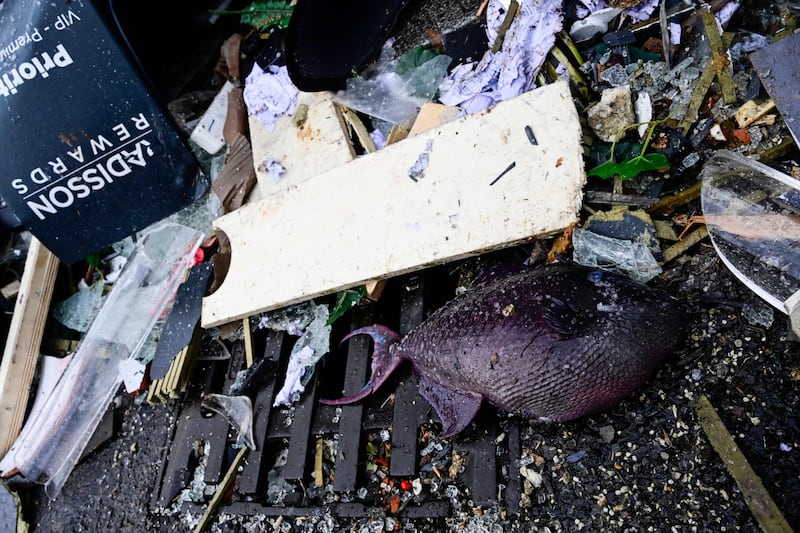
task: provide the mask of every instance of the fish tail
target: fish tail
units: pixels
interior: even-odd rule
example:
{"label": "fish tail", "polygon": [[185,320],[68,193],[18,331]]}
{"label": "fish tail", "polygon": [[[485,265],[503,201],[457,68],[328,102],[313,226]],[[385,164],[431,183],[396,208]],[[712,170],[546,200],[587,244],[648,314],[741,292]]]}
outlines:
{"label": "fish tail", "polygon": [[372,356],[372,370],[370,379],[360,391],[353,395],[337,399],[322,399],[321,402],[328,405],[337,405],[353,403],[364,398],[379,388],[392,372],[401,362],[402,358],[395,355],[390,351],[390,347],[400,341],[400,335],[389,328],[381,325],[371,325],[354,330],[343,338],[340,345],[354,336],[365,334],[370,336],[374,343],[374,350]]}

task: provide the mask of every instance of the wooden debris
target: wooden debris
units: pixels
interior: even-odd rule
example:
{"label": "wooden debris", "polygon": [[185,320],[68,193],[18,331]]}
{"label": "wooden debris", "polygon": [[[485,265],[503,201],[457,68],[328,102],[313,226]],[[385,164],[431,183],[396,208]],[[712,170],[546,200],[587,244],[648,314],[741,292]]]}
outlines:
{"label": "wooden debris", "polygon": [[246,447],[242,447],[237,454],[231,463],[223,479],[219,485],[214,495],[210,501],[197,525],[194,530],[195,533],[199,533],[205,530],[209,521],[222,501],[223,498],[233,482],[244,459],[249,449]]}
{"label": "wooden debris", "polygon": [[238,133],[230,147],[224,167],[212,185],[212,189],[219,198],[226,212],[231,212],[242,206],[256,183],[256,175],[253,165],[252,149],[250,143],[244,135]]}
{"label": "wooden debris", "polygon": [[377,149],[373,140],[369,134],[366,127],[356,113],[347,107],[336,105],[345,122],[353,132],[366,153],[374,153]]}
{"label": "wooden debris", "polygon": [[663,263],[666,263],[678,257],[684,253],[690,248],[708,236],[708,229],[704,226],[701,227],[680,240],[675,244],[666,249],[663,253],[664,259]]}
{"label": "wooden debris", "polygon": [[[297,102],[297,110],[306,109],[305,116],[282,116],[276,121],[274,130],[270,131],[254,117],[250,117],[250,130],[254,164],[258,181],[258,189],[262,197],[289,188],[326,171],[349,162],[356,156],[348,138],[343,118],[332,100],[333,94],[329,92],[306,93],[299,92]],[[285,175],[276,183],[270,175],[265,164],[268,159],[276,161],[286,170]]]}
{"label": "wooden debris", "polygon": [[[684,134],[688,133],[689,129],[697,120],[699,111],[705,99],[707,93],[715,76],[720,77],[724,77],[726,73],[732,85],[732,80],[728,67],[719,74],[717,69],[723,61],[716,61],[712,58],[707,63],[693,92],[690,101],[689,106],[680,126]],[[727,48],[732,42],[732,34],[725,33],[721,38],[721,46]],[[735,102],[735,90],[732,102],[724,98],[725,103],[731,103]],[[716,32],[716,22],[712,14],[713,26]]]}
{"label": "wooden debris", "polygon": [[760,105],[751,100],[744,103],[735,113],[735,118],[737,123],[740,128],[744,128],[755,123],[767,115],[767,113],[776,109],[774,101],[770,99]]}
{"label": "wooden debris", "polygon": [[[582,162],[581,129],[567,83],[560,81],[501,103],[489,110],[465,117],[360,158],[246,206],[215,221],[217,230],[226,234],[231,244],[231,264],[226,278],[217,291],[203,300],[203,326],[207,327],[379,279],[555,233],[575,222],[585,179]],[[524,127],[533,119],[548,126],[548,132],[535,147],[527,138]],[[408,172],[423,155],[428,159],[423,175],[414,182]],[[489,183],[512,162],[516,167],[492,187]]]}
{"label": "wooden debris", "polygon": [[169,399],[178,397],[181,393],[186,392],[189,382],[194,364],[194,359],[201,342],[202,332],[201,328],[196,328],[194,335],[190,344],[180,351],[177,356],[173,359],[167,372],[163,378],[152,381],[149,386],[147,400],[150,403],[158,403],[166,401]]}
{"label": "wooden debris", "polygon": [[386,145],[388,146],[396,143],[408,137],[408,131],[407,127],[398,125],[394,125],[390,131],[388,138],[387,136]]}
{"label": "wooden debris", "polygon": [[461,111],[458,107],[448,106],[442,104],[430,103],[424,103],[421,109],[407,136],[413,136],[457,119]]}
{"label": "wooden debris", "polygon": [[37,362],[59,263],[58,259],[37,240],[33,238],[28,253],[13,316],[0,367],[0,449],[0,458],[6,454],[22,428],[32,382]]}
{"label": "wooden debris", "polygon": [[509,6],[504,19],[501,24],[496,38],[491,49],[492,53],[496,53],[500,51],[506,33],[510,27],[513,20],[519,11],[520,5],[516,0],[510,0]]}
{"label": "wooden debris", "polygon": [[667,214],[671,213],[678,207],[700,197],[702,185],[702,181],[697,181],[691,186],[673,195],[662,198],[646,211],[651,214]]}
{"label": "wooden debris", "polygon": [[13,300],[17,295],[19,291],[22,283],[18,280],[14,280],[0,289],[0,294],[4,299],[9,300]]}
{"label": "wooden debris", "polygon": [[793,531],[758,476],[754,471],[720,418],[716,410],[704,394],[698,399],[695,409],[701,426],[709,441],[736,482],[748,506],[761,529],[766,532],[789,532]]}
{"label": "wooden debris", "polygon": [[[723,97],[723,101],[727,104],[732,104],[737,101],[735,89],[732,78],[732,69],[728,52],[730,41],[724,42],[718,28],[718,23],[713,13],[703,13],[701,17],[711,52],[711,63],[714,67],[715,75],[719,84]],[[733,37],[729,35],[729,40]]]}
{"label": "wooden debris", "polygon": [[251,367],[254,363],[253,342],[250,321],[250,317],[246,317],[242,319],[243,327],[243,333],[245,352],[245,364],[247,368]]}

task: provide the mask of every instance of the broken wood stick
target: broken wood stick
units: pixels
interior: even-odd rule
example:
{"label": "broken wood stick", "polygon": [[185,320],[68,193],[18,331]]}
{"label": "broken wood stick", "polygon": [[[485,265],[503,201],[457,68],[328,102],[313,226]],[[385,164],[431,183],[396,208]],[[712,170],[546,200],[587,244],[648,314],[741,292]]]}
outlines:
{"label": "broken wood stick", "polygon": [[668,248],[663,253],[664,259],[662,263],[666,263],[680,256],[691,247],[703,240],[708,236],[708,231],[705,225],[699,228]]}
{"label": "broken wood stick", "polygon": [[234,458],[229,467],[225,475],[205,510],[204,513],[194,529],[194,533],[200,533],[205,530],[211,518],[219,506],[228,490],[235,479],[239,468],[249,450],[246,446],[243,446]]}
{"label": "broken wood stick", "polygon": [[700,424],[706,436],[742,492],[744,499],[762,530],[766,532],[789,532],[793,531],[763,484],[759,476],[755,473],[719,416],[716,410],[704,394],[698,398],[695,408]]}
{"label": "broken wood stick", "polygon": [[30,245],[12,319],[0,369],[0,451],[0,458],[6,454],[22,428],[32,381],[38,358],[44,330],[58,268],[59,260],[34,237]]}
{"label": "broken wood stick", "polygon": [[[227,235],[231,252],[230,270],[221,286],[203,301],[203,326],[208,327],[380,279],[554,234],[576,221],[585,179],[583,165],[580,124],[567,82],[560,81],[500,103],[489,110],[473,114],[409,138],[245,206],[215,221],[218,232]],[[526,125],[548,131],[532,146],[526,134]],[[514,163],[514,167],[492,186],[491,183]],[[416,176],[410,171],[420,168]]]}

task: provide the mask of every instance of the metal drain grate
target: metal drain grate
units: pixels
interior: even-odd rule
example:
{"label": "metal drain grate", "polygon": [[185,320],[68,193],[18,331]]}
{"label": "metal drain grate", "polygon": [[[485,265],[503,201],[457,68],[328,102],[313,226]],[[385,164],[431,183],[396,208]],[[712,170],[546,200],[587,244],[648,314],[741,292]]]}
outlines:
{"label": "metal drain grate", "polygon": [[[386,478],[394,480],[417,480],[425,469],[430,477],[432,465],[423,465],[420,437],[429,430],[436,415],[418,392],[416,381],[408,368],[395,382],[386,384],[374,397],[353,405],[334,407],[318,403],[328,390],[350,394],[360,390],[368,376],[370,342],[365,335],[349,340],[345,353],[334,354],[313,377],[299,403],[292,408],[272,408],[273,398],[280,384],[294,337],[270,331],[263,340],[263,356],[276,363],[277,372],[256,395],[253,407],[256,450],[249,452],[229,502],[219,509],[227,514],[277,516],[311,516],[323,509],[340,518],[369,517],[383,509],[406,518],[442,518],[452,515],[451,501],[443,492],[413,497],[407,487],[400,509],[390,509],[378,494],[366,471],[368,459],[365,448],[371,434],[391,435],[384,446],[391,450]],[[225,391],[243,362],[243,345],[236,344],[228,361],[198,361],[193,386],[178,418],[171,447],[163,456],[160,488],[151,499],[154,510],[169,507],[183,488],[189,486],[202,449],[206,445],[204,480],[207,484],[219,484],[235,451],[231,452],[227,420],[220,416],[204,417],[200,407],[202,393]],[[519,428],[513,420],[504,420],[501,434],[493,408],[483,408],[471,428],[453,439],[442,440],[444,453],[464,459],[456,479],[447,480],[461,485],[474,506],[498,504],[498,488],[502,489],[502,503],[508,512],[518,512],[521,482],[517,460],[520,456]],[[437,285],[428,272],[402,277],[390,282],[398,294],[353,314],[352,329],[373,322],[374,317],[396,316],[399,334],[404,334],[421,322],[429,305],[424,285]],[[322,439],[331,439],[336,443],[322,490],[314,484],[315,460],[319,471],[318,447]],[[278,503],[269,499],[270,474],[280,450],[288,450],[279,474],[288,489]],[[333,339],[338,340],[347,332],[334,330]],[[203,504],[187,502],[182,505],[199,507]]]}

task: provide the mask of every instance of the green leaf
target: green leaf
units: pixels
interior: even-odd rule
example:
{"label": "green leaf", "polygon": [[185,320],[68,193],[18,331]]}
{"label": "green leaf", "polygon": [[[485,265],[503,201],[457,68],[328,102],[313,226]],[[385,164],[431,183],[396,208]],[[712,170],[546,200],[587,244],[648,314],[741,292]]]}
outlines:
{"label": "green leaf", "polygon": [[586,173],[590,176],[595,176],[606,179],[617,175],[623,180],[632,178],[643,172],[662,170],[669,167],[669,161],[662,153],[652,153],[643,155],[618,163],[608,161],[595,167]]}
{"label": "green leaf", "polygon": [[640,142],[625,140],[619,140],[616,144],[612,158],[611,151],[612,143],[600,142],[594,142],[590,149],[589,156],[597,165],[608,160],[622,161],[639,156],[642,150],[643,144]]}
{"label": "green leaf", "polygon": [[367,295],[366,286],[362,286],[352,289],[338,292],[336,303],[325,325],[331,325],[349,310],[360,302]]}
{"label": "green leaf", "polygon": [[220,15],[232,15],[236,14],[240,15],[242,23],[256,28],[262,30],[272,26],[287,28],[293,8],[286,0],[258,0],[253,2],[243,10],[214,10],[211,12]]}
{"label": "green leaf", "polygon": [[599,177],[605,179],[611,178],[620,173],[621,164],[616,163],[613,161],[609,160],[593,168],[587,172],[587,176],[594,176]]}
{"label": "green leaf", "polygon": [[93,253],[86,258],[86,261],[90,267],[92,267],[95,271],[100,272],[102,271],[102,267],[100,255],[99,253]]}

